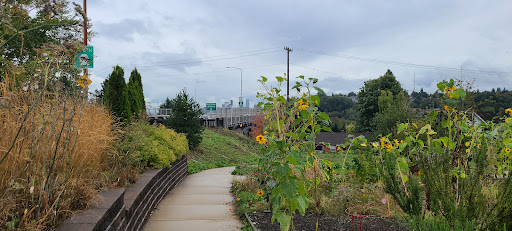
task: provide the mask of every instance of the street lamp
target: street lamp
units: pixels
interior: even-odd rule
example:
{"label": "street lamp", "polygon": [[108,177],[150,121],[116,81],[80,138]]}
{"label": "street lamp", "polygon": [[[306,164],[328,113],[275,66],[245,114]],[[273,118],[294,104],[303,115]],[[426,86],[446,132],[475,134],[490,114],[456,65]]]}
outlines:
{"label": "street lamp", "polygon": [[242,86],[242,69],[237,67],[225,67],[228,68],[232,68],[239,69],[241,73],[241,94],[239,100],[239,107],[243,107],[243,101]]}
{"label": "street lamp", "polygon": [[199,83],[206,82],[204,81],[196,80],[195,87],[195,92],[194,99],[197,103],[196,92],[197,94],[197,84]]}

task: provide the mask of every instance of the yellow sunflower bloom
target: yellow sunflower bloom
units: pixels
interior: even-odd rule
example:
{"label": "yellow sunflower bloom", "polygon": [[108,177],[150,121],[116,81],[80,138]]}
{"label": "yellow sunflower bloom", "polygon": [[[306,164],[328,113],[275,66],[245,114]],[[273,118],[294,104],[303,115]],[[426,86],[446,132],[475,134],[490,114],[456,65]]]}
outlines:
{"label": "yellow sunflower bloom", "polygon": [[305,104],[301,105],[298,107],[301,111],[303,110],[307,110],[305,109],[309,106]]}
{"label": "yellow sunflower bloom", "polygon": [[505,148],[505,152],[508,153],[512,152],[511,151],[511,149],[509,148]]}
{"label": "yellow sunflower bloom", "polygon": [[445,105],[444,108],[446,111],[452,111],[455,110],[447,105]]}
{"label": "yellow sunflower bloom", "polygon": [[267,140],[263,137],[265,136],[259,135],[256,137],[256,141],[261,144],[264,144],[266,141]]}
{"label": "yellow sunflower bloom", "polygon": [[265,193],[261,190],[260,189],[257,193],[258,196],[263,196],[264,194]]}

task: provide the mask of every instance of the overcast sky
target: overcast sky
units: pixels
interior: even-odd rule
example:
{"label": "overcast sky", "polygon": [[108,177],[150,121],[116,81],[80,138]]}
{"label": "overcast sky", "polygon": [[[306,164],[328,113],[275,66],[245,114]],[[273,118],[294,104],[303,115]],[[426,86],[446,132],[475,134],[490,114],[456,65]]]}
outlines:
{"label": "overcast sky", "polygon": [[90,70],[92,77],[91,91],[100,88],[101,83],[118,63],[124,68],[126,80],[135,66],[141,74],[146,100],[156,106],[168,97],[173,98],[183,88],[203,106],[207,102],[216,102],[218,107],[225,101],[233,99],[236,103],[240,94],[240,70],[225,67],[237,67],[243,70],[243,97],[251,100],[251,108],[256,100],[256,93],[262,89],[257,80],[260,76],[272,77],[286,73],[286,52],[283,48],[287,46],[294,50],[290,54],[290,75],[293,79],[299,75],[320,78],[318,85],[328,93],[341,93],[358,92],[366,80],[377,78],[390,69],[408,92],[422,88],[429,92],[433,92],[438,81],[455,77],[474,81],[474,88],[485,90],[498,87],[512,89],[512,1],[505,0],[487,1],[350,1],[328,0],[323,1],[287,0],[278,1],[222,0],[185,0],[181,1],[159,0],[146,1],[120,0],[89,0],[87,12],[96,34],[90,43],[94,48],[94,68]]}

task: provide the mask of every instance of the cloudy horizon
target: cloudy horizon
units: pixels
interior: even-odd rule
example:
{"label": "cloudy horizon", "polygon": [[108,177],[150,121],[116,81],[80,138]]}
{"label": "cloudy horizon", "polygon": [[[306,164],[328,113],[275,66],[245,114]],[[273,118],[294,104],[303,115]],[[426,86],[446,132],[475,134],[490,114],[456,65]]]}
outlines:
{"label": "cloudy horizon", "polygon": [[233,100],[237,102],[240,95],[240,70],[226,67],[242,68],[243,96],[253,103],[257,101],[256,92],[263,90],[258,82],[259,76],[282,76],[286,71],[286,46],[294,49],[290,54],[290,74],[292,87],[296,76],[303,75],[320,79],[318,86],[329,94],[358,92],[366,80],[377,78],[390,69],[404,88],[410,92],[423,88],[426,92],[433,92],[438,81],[454,78],[461,78],[474,82],[473,89],[488,90],[495,88],[512,88],[512,30],[509,24],[512,20],[512,2],[506,1],[373,1],[357,2],[333,1],[193,1],[145,1],[89,0],[87,11],[93,25],[91,29],[97,33],[88,44],[94,46],[95,55],[94,68],[90,70],[92,82],[90,92],[100,88],[103,81],[110,73],[115,65],[123,66],[126,80],[135,66],[141,74],[146,99],[156,105],[164,101],[166,97],[172,98],[183,88],[203,106],[208,102],[216,102],[218,107],[226,101]]}

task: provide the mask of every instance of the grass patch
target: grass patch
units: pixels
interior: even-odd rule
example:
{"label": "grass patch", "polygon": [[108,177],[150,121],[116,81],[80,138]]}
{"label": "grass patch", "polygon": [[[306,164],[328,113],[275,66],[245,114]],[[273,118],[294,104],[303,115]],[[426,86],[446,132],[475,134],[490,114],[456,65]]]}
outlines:
{"label": "grass patch", "polygon": [[202,132],[203,139],[198,148],[190,152],[188,157],[189,173],[191,174],[199,172],[207,169],[238,165],[242,163],[251,164],[257,164],[259,158],[258,151],[260,147],[255,141],[236,132],[222,128],[207,128]]}

